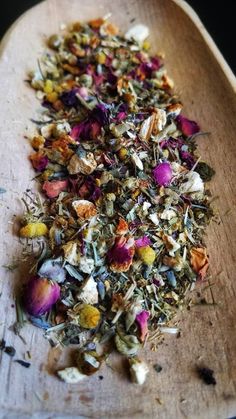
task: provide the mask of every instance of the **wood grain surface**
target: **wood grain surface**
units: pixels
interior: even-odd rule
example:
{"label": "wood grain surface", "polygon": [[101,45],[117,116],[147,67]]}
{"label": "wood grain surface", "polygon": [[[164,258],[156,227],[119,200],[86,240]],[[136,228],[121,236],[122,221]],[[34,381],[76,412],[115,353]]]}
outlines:
{"label": "wood grain surface", "polygon": [[[32,149],[23,135],[34,130],[29,118],[37,117],[40,106],[33,93],[24,81],[28,70],[35,68],[37,59],[45,48],[45,37],[60,30],[60,24],[78,20],[85,20],[112,13],[112,19],[124,32],[131,24],[131,19],[149,26],[154,51],[165,51],[167,69],[185,106],[185,113],[199,122],[203,131],[210,131],[212,135],[198,139],[200,155],[217,171],[210,187],[213,195],[219,197],[215,202],[219,217],[219,223],[213,222],[207,230],[207,241],[211,265],[209,282],[213,285],[203,292],[207,300],[216,304],[205,306],[199,305],[181,314],[181,335],[179,339],[174,336],[167,336],[156,352],[146,351],[146,358],[150,364],[149,378],[143,387],[130,384],[124,366],[117,355],[110,360],[114,370],[105,366],[101,370],[102,380],[96,375],[76,385],[67,385],[58,380],[54,374],[55,369],[66,364],[69,354],[64,355],[59,348],[51,349],[41,330],[29,325],[21,332],[26,344],[8,329],[15,322],[14,289],[22,280],[27,267],[23,266],[11,272],[1,267],[0,286],[0,336],[17,349],[17,358],[23,359],[27,349],[32,353],[31,366],[28,370],[16,363],[8,355],[0,353],[0,378],[0,418],[48,418],[159,418],[164,419],[181,418],[222,419],[236,415],[236,276],[235,272],[236,246],[236,193],[235,189],[236,141],[236,120],[235,79],[199,21],[189,8],[181,0],[117,0],[113,2],[106,0],[47,0],[29,11],[16,22],[3,40],[1,50],[0,73],[1,86],[0,163],[1,185],[8,191],[0,196],[1,226],[1,265],[9,263],[23,251],[16,234],[18,216],[22,214],[23,209],[20,198],[25,190],[35,184],[31,180],[34,175],[27,157]],[[198,377],[194,368],[200,363],[214,369],[217,386],[207,386]],[[156,362],[164,368],[158,375],[152,367]]]}

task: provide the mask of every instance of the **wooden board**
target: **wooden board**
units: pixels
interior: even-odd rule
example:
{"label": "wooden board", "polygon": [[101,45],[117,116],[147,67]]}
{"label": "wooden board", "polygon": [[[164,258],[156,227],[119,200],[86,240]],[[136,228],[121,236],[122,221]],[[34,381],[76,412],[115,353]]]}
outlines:
{"label": "wooden board", "polygon": [[[22,251],[16,235],[17,217],[23,210],[19,198],[28,187],[32,187],[33,172],[27,159],[31,147],[22,135],[32,129],[29,119],[37,116],[39,105],[32,90],[24,82],[27,71],[36,67],[36,60],[44,49],[45,36],[59,31],[61,23],[98,17],[111,11],[113,21],[125,31],[133,20],[147,24],[150,29],[152,42],[156,51],[165,51],[167,68],[185,105],[186,114],[200,122],[202,130],[211,132],[210,136],[199,139],[200,154],[216,169],[216,175],[211,184],[212,194],[219,197],[215,204],[218,209],[220,224],[213,223],[208,230],[207,241],[210,255],[212,287],[203,293],[209,302],[216,301],[216,306],[197,306],[181,316],[181,338],[169,336],[156,352],[147,352],[146,356],[150,363],[150,375],[143,388],[130,384],[118,357],[114,358],[112,362],[116,372],[105,366],[100,373],[105,377],[102,381],[96,375],[77,385],[65,385],[51,373],[65,363],[59,349],[50,349],[47,341],[43,338],[41,330],[28,325],[22,332],[26,345],[10,331],[9,327],[15,320],[13,290],[22,280],[25,266],[11,273],[2,268],[0,279],[0,338],[5,338],[8,345],[14,345],[17,350],[17,357],[22,358],[28,349],[32,355],[32,365],[30,369],[24,369],[5,354],[1,354],[0,372],[1,376],[0,406],[1,418],[132,418],[197,418],[218,419],[227,418],[236,414],[236,292],[235,264],[236,252],[236,194],[235,187],[236,143],[236,121],[235,81],[234,76],[194,12],[182,0],[117,0],[113,2],[106,0],[47,0],[29,11],[14,24],[2,42],[0,69],[1,91],[1,125],[0,130],[1,152],[1,186],[8,191],[0,197],[1,223],[1,264],[7,264]],[[217,386],[208,386],[202,383],[196,375],[195,366],[201,362],[214,369],[217,382]],[[162,372],[157,374],[152,367],[155,362],[163,366]],[[158,403],[157,397],[162,400],[163,404]]]}

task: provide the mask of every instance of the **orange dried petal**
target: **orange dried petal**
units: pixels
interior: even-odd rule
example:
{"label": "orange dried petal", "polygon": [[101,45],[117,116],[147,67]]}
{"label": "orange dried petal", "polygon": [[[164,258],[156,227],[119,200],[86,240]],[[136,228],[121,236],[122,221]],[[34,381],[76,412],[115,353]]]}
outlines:
{"label": "orange dried petal", "polygon": [[102,18],[97,18],[99,19],[94,19],[89,21],[88,23],[91,27],[91,28],[95,29],[99,29],[104,22],[104,19]]}
{"label": "orange dried petal", "polygon": [[72,205],[76,212],[79,219],[83,220],[87,220],[91,218],[97,214],[97,210],[95,205],[91,202],[86,200],[77,200],[72,203]]}
{"label": "orange dried petal", "polygon": [[190,263],[194,271],[199,275],[200,279],[204,279],[206,275],[209,265],[209,261],[206,248],[202,248],[198,247],[200,248],[192,248],[190,251],[191,258],[190,259]]}
{"label": "orange dried petal", "polygon": [[128,231],[128,224],[124,219],[120,217],[119,220],[116,230],[116,234],[121,235],[126,234]]}

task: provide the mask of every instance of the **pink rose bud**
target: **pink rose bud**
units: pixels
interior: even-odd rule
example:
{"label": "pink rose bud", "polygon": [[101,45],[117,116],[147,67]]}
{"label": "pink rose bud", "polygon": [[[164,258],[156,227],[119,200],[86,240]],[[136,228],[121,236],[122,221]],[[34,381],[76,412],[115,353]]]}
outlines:
{"label": "pink rose bud", "polygon": [[65,191],[68,185],[68,184],[67,180],[54,180],[52,181],[45,181],[42,187],[43,190],[46,194],[48,198],[56,198],[61,193],[59,192]]}
{"label": "pink rose bud", "polygon": [[59,298],[60,296],[60,286],[56,283],[51,281],[46,278],[43,278],[36,276],[32,277],[27,285],[24,296],[24,305],[27,312],[31,315],[36,316],[40,316],[49,311]]}
{"label": "pink rose bud", "polygon": [[177,126],[180,131],[182,131],[183,134],[188,137],[193,135],[199,132],[200,130],[200,128],[198,124],[194,121],[190,120],[185,117],[181,115],[180,115],[176,117],[177,125]]}
{"label": "pink rose bud", "polygon": [[140,338],[141,342],[144,342],[146,336],[148,332],[148,320],[150,316],[149,312],[145,310],[141,312],[136,316],[136,321],[139,327],[140,331]]}
{"label": "pink rose bud", "polygon": [[153,175],[154,179],[159,186],[167,186],[169,185],[172,178],[172,170],[171,165],[167,162],[163,162],[156,166],[156,167],[153,171]]}

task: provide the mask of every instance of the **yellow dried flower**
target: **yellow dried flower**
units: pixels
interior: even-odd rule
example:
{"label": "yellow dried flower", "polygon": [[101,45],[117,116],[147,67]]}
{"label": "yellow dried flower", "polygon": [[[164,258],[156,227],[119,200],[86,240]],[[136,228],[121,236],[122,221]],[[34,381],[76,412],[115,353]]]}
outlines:
{"label": "yellow dried flower", "polygon": [[25,226],[20,229],[20,236],[23,237],[28,238],[32,238],[41,236],[45,236],[48,232],[48,228],[47,227],[44,223],[37,222],[35,223],[29,223]]}
{"label": "yellow dried flower", "polygon": [[143,48],[146,52],[147,51],[150,49],[150,42],[147,40],[146,39],[143,43]]}
{"label": "yellow dried flower", "polygon": [[141,247],[137,249],[137,253],[140,258],[146,265],[152,265],[156,257],[156,254],[154,250],[149,246],[144,246],[146,247]]}
{"label": "yellow dried flower", "polygon": [[56,84],[54,87],[54,91],[60,94],[61,92],[62,94],[63,89],[60,85]]}
{"label": "yellow dried flower", "polygon": [[91,305],[87,304],[83,304],[81,307],[80,311],[79,320],[80,325],[84,328],[89,329],[95,328],[98,324],[100,320],[100,314],[99,310],[95,307]]}
{"label": "yellow dried flower", "polygon": [[53,92],[53,82],[51,80],[47,79],[45,82],[44,87],[44,91],[47,95],[48,94]]}
{"label": "yellow dried flower", "polygon": [[46,97],[47,100],[51,103],[53,103],[57,101],[58,99],[58,94],[55,92],[50,92],[52,93],[48,93]]}
{"label": "yellow dried flower", "polygon": [[42,180],[46,181],[53,175],[54,171],[50,169],[46,169],[42,174],[41,177]]}
{"label": "yellow dried flower", "polygon": [[43,136],[39,135],[34,137],[33,138],[31,142],[32,147],[36,150],[40,150],[38,149],[43,148],[45,142],[45,138]]}
{"label": "yellow dried flower", "polygon": [[126,148],[124,147],[122,147],[118,152],[118,156],[120,160],[124,160],[127,156],[128,152]]}
{"label": "yellow dried flower", "polygon": [[98,63],[99,64],[105,64],[106,60],[106,54],[105,56],[104,52],[100,51],[102,52],[99,52],[96,56],[96,60]]}

